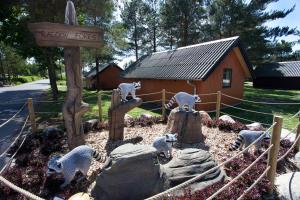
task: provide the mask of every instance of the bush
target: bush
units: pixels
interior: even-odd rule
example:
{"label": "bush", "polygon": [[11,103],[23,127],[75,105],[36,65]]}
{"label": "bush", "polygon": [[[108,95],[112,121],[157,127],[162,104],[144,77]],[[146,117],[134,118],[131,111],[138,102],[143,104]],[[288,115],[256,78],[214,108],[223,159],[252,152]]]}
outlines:
{"label": "bush", "polygon": [[209,128],[214,128],[218,127],[219,129],[220,130],[228,132],[232,131],[237,133],[241,131],[242,130],[247,130],[248,128],[242,123],[238,121],[235,122],[237,123],[231,123],[220,120],[216,120],[215,119],[211,120],[204,120],[203,119],[202,124],[208,127]]}

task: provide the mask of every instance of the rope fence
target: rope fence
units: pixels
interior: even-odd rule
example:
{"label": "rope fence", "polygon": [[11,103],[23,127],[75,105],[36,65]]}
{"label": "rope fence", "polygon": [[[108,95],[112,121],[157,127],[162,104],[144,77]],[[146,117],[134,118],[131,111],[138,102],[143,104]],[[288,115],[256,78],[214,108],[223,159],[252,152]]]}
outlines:
{"label": "rope fence", "polygon": [[[254,123],[255,122],[259,122],[257,121],[251,120],[244,118],[240,117],[230,114],[220,111],[222,112],[219,113],[230,116],[231,117],[246,121]],[[258,123],[261,123],[263,125],[270,126],[271,124],[260,122]]]}
{"label": "rope fence", "polygon": [[197,176],[178,185],[163,192],[155,195],[146,199],[147,200],[152,200],[159,199],[177,190],[187,186],[196,181],[201,179],[202,178],[206,175],[214,171],[228,163],[239,156],[243,154],[247,151],[255,144],[262,139],[266,135],[268,131],[274,127],[277,123],[275,121],[263,134],[249,145],[249,146],[245,148],[241,151],[227,160],[216,166],[208,170]]}
{"label": "rope fence", "polygon": [[[150,200],[159,199],[179,189],[181,189],[189,185],[220,168],[246,152],[254,145],[263,139],[269,130],[273,129],[273,136],[274,131],[278,133],[280,127],[279,135],[281,132],[281,123],[274,122],[271,124],[259,122],[269,127],[265,130],[261,136],[254,141],[248,146],[241,151],[214,167],[182,183],[163,192],[146,199]],[[217,101],[195,103],[199,105],[216,104],[216,110],[205,111],[209,113],[215,112],[218,120],[220,113],[225,114],[238,119],[250,122],[258,122],[246,118],[237,116],[221,111],[220,105],[227,106],[225,107],[264,115],[272,116],[274,114],[252,110],[234,106],[221,102],[221,97],[222,95],[226,97],[241,101],[258,104],[273,105],[300,105],[300,103],[266,102],[259,102],[241,99],[219,92],[215,93],[201,94],[198,96],[204,96],[217,95]],[[239,179],[248,171],[260,160],[268,153],[269,155],[273,153],[275,146],[273,142],[263,153],[237,176],[230,181],[208,198],[208,200],[212,200],[219,194],[225,190],[236,181]],[[20,145],[6,165],[0,170],[0,181],[9,187],[29,198],[41,200],[41,198],[13,184],[1,176],[2,172],[11,164],[12,160],[24,143],[28,135],[25,135]],[[138,97],[162,94],[160,99],[141,102],[144,104],[156,103],[161,105],[158,107],[146,109],[148,111],[154,111],[161,110],[162,115],[166,116],[166,110],[165,106],[166,100],[166,94],[172,95],[177,94],[164,90],[158,92],[146,93],[138,95]],[[62,112],[52,112],[34,111],[31,98],[31,108],[29,108],[29,114],[24,123],[20,132],[8,149],[3,152],[0,157],[7,153],[7,152],[16,142],[21,136],[29,118],[33,127],[35,124],[35,114],[57,114]],[[113,91],[108,91],[104,92],[102,91],[99,93],[95,93],[83,97],[83,99],[96,98],[99,110],[99,118],[102,119],[102,101],[101,94],[107,94]],[[273,163],[269,163],[263,173],[259,177],[238,199],[242,199],[253,187],[259,183],[264,176],[274,169],[271,167]],[[284,155],[278,159],[276,154],[276,164],[284,159],[295,147],[299,146],[300,138],[300,132],[296,137],[296,138],[293,144]],[[29,103],[24,103],[22,107],[8,120],[0,125],[0,129],[2,127],[14,118],[23,110],[26,105],[30,107]],[[34,101],[34,103],[61,103],[64,101],[46,101],[43,100],[39,101]],[[298,127],[297,134],[300,131],[299,124],[289,132],[284,138],[285,139],[294,130]],[[291,120],[300,115],[300,110],[291,117],[286,120]]]}
{"label": "rope fence", "polygon": [[260,102],[248,100],[243,99],[239,98],[223,93],[222,94],[223,96],[237,100],[251,103],[256,104],[272,105],[300,105],[300,102]]}
{"label": "rope fence", "polygon": [[243,194],[236,200],[242,200],[245,196],[245,195],[251,191],[254,187],[255,186],[256,186],[267,173],[270,169],[270,166],[268,166],[265,170],[260,176],[248,189],[243,192]]}
{"label": "rope fence", "polygon": [[22,134],[29,118],[29,116],[27,116],[25,121],[24,122],[23,126],[22,126],[21,130],[17,136],[7,149],[0,155],[0,157],[4,156],[14,144],[15,144]]}
{"label": "rope fence", "polygon": [[273,113],[268,113],[257,111],[246,109],[235,106],[230,105],[228,104],[222,103],[220,104],[231,108],[232,108],[240,110],[254,113],[266,115],[273,116]]}
{"label": "rope fence", "polygon": [[280,157],[277,161],[278,162],[282,161],[289,153],[293,150],[300,138],[300,133],[295,140],[293,144],[285,153],[285,154]]}
{"label": "rope fence", "polygon": [[229,187],[231,185],[240,178],[248,171],[260,160],[264,157],[266,153],[268,153],[273,146],[274,145],[270,145],[261,155],[246,168],[237,176],[234,178],[220,189],[211,196],[208,198],[206,199],[208,200],[212,200],[214,198],[219,194]]}
{"label": "rope fence", "polygon": [[6,121],[0,125],[0,129],[1,128],[4,126],[16,117],[25,107],[27,103],[24,103],[22,107],[21,105],[21,108],[10,118]]}

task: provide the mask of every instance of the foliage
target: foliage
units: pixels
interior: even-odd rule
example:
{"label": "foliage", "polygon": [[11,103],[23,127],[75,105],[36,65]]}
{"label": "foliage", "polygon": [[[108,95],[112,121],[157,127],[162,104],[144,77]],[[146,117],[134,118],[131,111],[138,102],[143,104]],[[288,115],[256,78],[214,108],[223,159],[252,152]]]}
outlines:
{"label": "foliage", "polygon": [[[161,24],[162,28],[165,33],[164,38],[164,44],[165,44],[172,49],[173,45],[178,47],[185,46],[201,42],[204,38],[204,34],[203,29],[206,17],[205,14],[204,0],[166,0],[164,4],[162,4],[161,13]],[[175,44],[172,43],[175,41]]]}
{"label": "foliage", "polygon": [[208,16],[209,24],[208,28],[210,39],[229,37],[239,35],[243,43],[247,49],[248,54],[253,64],[258,65],[261,63],[278,57],[278,54],[289,53],[290,51],[289,47],[293,44],[289,42],[278,42],[277,38],[284,36],[295,34],[300,34],[295,28],[291,28],[287,26],[283,27],[266,27],[265,22],[283,18],[294,11],[295,6],[293,6],[287,10],[277,10],[267,11],[267,6],[272,3],[278,0],[272,0],[252,1],[248,2],[241,0],[236,1],[232,0],[214,0],[209,3],[208,10]]}
{"label": "foliage", "polygon": [[234,132],[238,133],[242,130],[247,130],[248,128],[242,123],[236,120],[234,121],[237,123],[230,123],[225,121],[213,119],[214,120],[202,120],[203,125],[204,125],[210,128],[214,128],[218,127],[220,131],[221,130],[227,132],[233,131]]}
{"label": "foliage", "polygon": [[[263,172],[266,168],[266,164],[261,161],[257,163],[238,180],[231,185],[217,196],[214,200],[236,199],[243,194],[244,191],[249,188],[252,183],[257,180],[257,179]],[[173,197],[168,197],[168,199],[177,200],[183,200],[187,199],[191,200],[206,199],[215,193],[219,189],[229,182],[227,179],[226,181],[214,184],[202,190],[192,193],[190,189],[185,190],[185,194],[183,196]],[[224,168],[226,173],[229,177],[235,177],[238,175],[256,159],[256,157],[250,155],[246,158],[238,158],[233,160],[226,164]],[[269,182],[265,177],[242,199],[249,200],[263,199],[267,192],[270,186]]]}

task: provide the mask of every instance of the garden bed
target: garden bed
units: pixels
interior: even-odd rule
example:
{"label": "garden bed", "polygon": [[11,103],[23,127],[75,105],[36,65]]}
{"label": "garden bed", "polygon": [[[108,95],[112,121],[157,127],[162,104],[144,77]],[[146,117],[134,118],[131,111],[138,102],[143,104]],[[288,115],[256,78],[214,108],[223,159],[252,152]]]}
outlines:
{"label": "garden bed", "polygon": [[[54,196],[58,196],[64,198],[68,198],[73,194],[79,192],[88,191],[89,186],[95,179],[103,164],[93,161],[89,171],[87,179],[79,182],[74,181],[63,190],[59,190],[59,184],[64,181],[61,179],[46,179],[45,173],[47,169],[47,162],[52,154],[65,154],[68,150],[66,143],[66,138],[65,134],[54,138],[44,138],[42,132],[34,135],[30,135],[17,155],[16,159],[12,164],[9,170],[6,171],[3,176],[20,187],[44,198],[48,199]],[[141,125],[133,124],[134,127],[125,128],[123,141],[118,141],[114,142],[108,141],[108,131],[103,129],[100,131],[89,132],[86,136],[86,143],[103,154],[109,154],[112,150],[121,145],[126,143],[143,144],[151,144],[155,137],[163,135],[166,125],[162,124],[142,123],[137,123]],[[202,133],[206,136],[205,145],[191,145],[191,147],[207,148],[217,162],[220,163],[236,154],[238,152],[229,152],[228,147],[236,139],[237,133],[241,127],[245,126],[241,124],[235,128],[228,125],[216,122],[202,127]],[[238,158],[225,166],[225,170],[228,175],[234,177],[247,166],[255,157],[250,154],[250,159]],[[4,194],[4,199],[24,199],[21,195],[6,187],[0,186],[0,194]],[[255,169],[257,173],[262,172],[266,163],[266,157],[263,161],[258,163]],[[255,176],[251,177],[248,173],[248,178],[242,178],[241,181],[247,180],[247,184],[241,184],[246,188],[255,180]],[[266,190],[267,182],[264,187],[260,187],[255,190],[255,195],[260,195]],[[208,189],[207,195],[211,194],[217,188],[221,187],[224,183],[222,183]],[[187,192],[186,196],[180,197],[178,199],[189,199],[193,197],[199,197],[199,193],[193,196]],[[173,156],[175,156],[179,148],[174,146]],[[164,158],[159,158],[162,164],[169,162]],[[284,145],[285,149],[291,145],[286,143]],[[106,127],[106,124],[101,124],[102,129]],[[281,156],[285,150],[281,150]],[[229,194],[234,196],[235,192]],[[229,131],[233,128],[236,131]],[[216,127],[220,127],[223,131]],[[283,169],[281,172],[287,171]]]}

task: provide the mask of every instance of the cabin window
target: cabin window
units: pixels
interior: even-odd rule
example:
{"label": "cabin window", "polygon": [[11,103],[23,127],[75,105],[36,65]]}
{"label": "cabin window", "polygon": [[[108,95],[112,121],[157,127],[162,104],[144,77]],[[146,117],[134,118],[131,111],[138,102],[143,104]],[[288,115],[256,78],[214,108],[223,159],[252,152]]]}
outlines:
{"label": "cabin window", "polygon": [[223,88],[229,88],[231,87],[232,77],[232,69],[225,68],[223,74]]}

